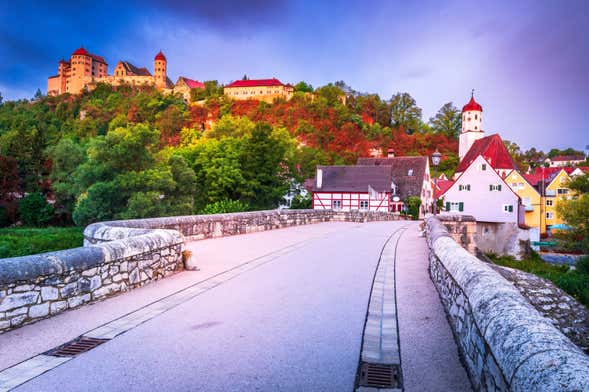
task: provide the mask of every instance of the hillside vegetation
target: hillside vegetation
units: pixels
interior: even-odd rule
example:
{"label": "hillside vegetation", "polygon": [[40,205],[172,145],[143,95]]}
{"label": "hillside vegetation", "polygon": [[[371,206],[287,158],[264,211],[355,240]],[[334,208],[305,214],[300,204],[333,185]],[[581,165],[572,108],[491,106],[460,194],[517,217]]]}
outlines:
{"label": "hillside vegetation", "polygon": [[[422,122],[420,109],[407,93],[397,94],[387,101],[374,94],[357,94],[341,83],[315,89],[300,83],[293,99],[270,104],[256,101],[231,101],[225,97],[216,82],[207,82],[207,90],[193,90],[194,99],[200,99],[198,104],[187,105],[179,96],[164,95],[152,88],[112,87],[104,84],[79,96],[46,97],[39,94],[32,101],[0,102],[0,225],[7,225],[25,217],[44,217],[29,224],[37,225],[74,223],[80,225],[107,219],[137,218],[195,213],[238,205],[245,209],[276,208],[289,187],[313,176],[316,164],[354,164],[359,156],[367,156],[373,148],[384,151],[392,147],[397,155],[431,154],[437,147],[445,156],[442,169],[451,172],[457,163],[457,134],[460,128],[460,112],[451,104],[446,104],[428,124]],[[52,205],[40,205],[39,194],[56,203]],[[343,90],[347,90],[347,101],[342,103]]]}

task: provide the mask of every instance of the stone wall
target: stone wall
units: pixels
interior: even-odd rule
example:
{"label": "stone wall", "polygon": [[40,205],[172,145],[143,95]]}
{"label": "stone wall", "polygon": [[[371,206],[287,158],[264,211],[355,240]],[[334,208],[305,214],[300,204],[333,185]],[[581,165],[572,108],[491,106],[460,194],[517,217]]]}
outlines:
{"label": "stone wall", "polygon": [[183,268],[184,241],[242,234],[291,226],[331,221],[361,222],[403,219],[398,216],[386,213],[317,211],[311,210],[277,210],[244,213],[159,218],[96,223],[88,226],[84,232],[84,247],[23,257],[0,259],[0,333],[96,300],[135,288],[169,275]]}
{"label": "stone wall", "polygon": [[468,215],[448,214],[450,215],[436,215],[440,222],[442,222],[450,236],[458,243],[468,251],[473,254],[476,252],[476,245],[475,238],[477,231],[477,223],[475,217]]}
{"label": "stone wall", "polygon": [[0,260],[0,332],[17,327],[108,296],[137,287],[169,275],[182,268],[182,259],[183,239],[177,232],[153,229],[150,233],[97,245],[35,255]]}
{"label": "stone wall", "polygon": [[545,318],[506,280],[455,242],[444,226],[437,218],[429,217],[426,221],[426,232],[430,253],[430,273],[445,308],[468,373],[476,390],[487,391],[579,391],[589,390],[589,358]]}

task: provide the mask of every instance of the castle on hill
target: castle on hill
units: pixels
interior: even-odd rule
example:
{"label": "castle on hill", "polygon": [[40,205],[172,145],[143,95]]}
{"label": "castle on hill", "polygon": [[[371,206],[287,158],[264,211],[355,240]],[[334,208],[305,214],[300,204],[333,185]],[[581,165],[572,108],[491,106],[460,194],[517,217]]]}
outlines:
{"label": "castle on hill", "polygon": [[103,57],[91,53],[81,46],[72,53],[69,62],[63,59],[58,62],[58,74],[48,78],[47,95],[53,96],[66,93],[78,94],[87,89],[93,89],[97,83],[105,83],[116,86],[123,84],[128,84],[136,86],[154,86],[158,89],[171,93],[180,93],[189,101],[191,88],[204,88],[204,84],[200,82],[184,77],[180,77],[175,85],[167,75],[167,59],[160,50],[154,58],[153,74],[145,67],[138,67],[127,61],[119,61],[112,75],[108,75],[108,65]]}

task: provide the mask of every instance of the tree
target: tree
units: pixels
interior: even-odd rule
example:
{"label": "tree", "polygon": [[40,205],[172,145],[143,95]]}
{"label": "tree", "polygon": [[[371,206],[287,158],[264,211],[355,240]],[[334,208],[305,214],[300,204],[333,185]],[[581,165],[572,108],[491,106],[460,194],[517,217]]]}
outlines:
{"label": "tree", "polygon": [[435,132],[442,133],[453,138],[458,138],[460,134],[462,126],[462,118],[461,113],[458,108],[455,107],[451,101],[442,106],[434,117],[430,118],[429,123],[430,121],[431,129]]}
{"label": "tree", "polygon": [[0,201],[11,201],[20,191],[20,182],[18,174],[17,162],[14,158],[8,157],[0,156]]}
{"label": "tree", "polygon": [[328,106],[334,106],[341,105],[342,101],[342,97],[346,97],[344,91],[330,83],[328,85],[320,87],[315,90],[315,94],[320,98],[324,99]]}
{"label": "tree", "polygon": [[230,200],[225,199],[206,205],[200,212],[200,214],[212,214],[229,213],[240,212],[249,210],[249,206],[241,201],[239,200]]}
{"label": "tree", "polygon": [[54,209],[47,201],[45,197],[40,193],[31,193],[20,200],[19,205],[19,215],[24,224],[28,226],[44,226],[52,220],[54,215]]}
{"label": "tree", "polygon": [[287,148],[285,144],[280,142],[272,132],[272,128],[267,124],[260,123],[256,125],[250,137],[246,138],[241,159],[242,165],[243,177],[245,181],[245,186],[242,192],[244,201],[248,204],[256,209],[276,208],[289,188],[289,186],[281,171],[283,167],[283,161]]}
{"label": "tree", "polygon": [[217,123],[213,127],[210,131],[205,133],[206,138],[215,138],[219,139],[223,137],[242,137],[250,135],[256,124],[246,116],[240,116],[236,117],[228,114],[221,117]]}
{"label": "tree", "polygon": [[418,196],[409,196],[404,202],[407,208],[407,213],[411,216],[413,220],[417,220],[419,217],[419,211],[421,204],[421,198]]}
{"label": "tree", "polygon": [[576,192],[581,193],[589,193],[589,173],[585,173],[584,175],[574,176],[576,177],[571,178],[568,184],[568,188]]}
{"label": "tree", "polygon": [[33,98],[35,100],[39,100],[43,98],[43,95],[40,89],[38,88],[36,91],[36,92]]}
{"label": "tree", "polygon": [[420,129],[422,110],[417,106],[414,98],[408,93],[396,93],[391,99],[391,125],[396,128],[404,130],[408,134],[412,134]]}
{"label": "tree", "polygon": [[88,191],[80,195],[73,213],[73,219],[77,226],[81,226],[89,224],[93,222],[102,221],[112,219],[126,207],[126,198],[119,186],[115,181],[109,182],[98,182],[88,188]]}
{"label": "tree", "polygon": [[56,200],[56,206],[59,213],[64,213],[68,216],[72,214],[75,204],[75,199],[81,190],[74,176],[75,171],[86,161],[86,152],[83,146],[69,138],[63,138],[56,145],[49,147],[48,152],[52,162],[52,167],[50,177]]}
{"label": "tree", "polygon": [[314,90],[312,86],[303,81],[301,81],[294,86],[294,90],[295,92],[312,93]]}

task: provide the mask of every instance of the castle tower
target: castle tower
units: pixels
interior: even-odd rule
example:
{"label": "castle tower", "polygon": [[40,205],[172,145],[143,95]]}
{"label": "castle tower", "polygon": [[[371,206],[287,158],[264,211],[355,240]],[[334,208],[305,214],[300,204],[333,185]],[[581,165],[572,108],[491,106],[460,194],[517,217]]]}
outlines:
{"label": "castle tower", "polygon": [[481,105],[474,100],[474,90],[469,101],[462,109],[462,130],[459,139],[459,158],[461,161],[475,141],[484,137],[484,132],[482,129],[482,112],[483,110]]}
{"label": "castle tower", "polygon": [[154,75],[155,85],[158,89],[162,89],[167,87],[167,60],[161,50],[155,57],[154,62]]}
{"label": "castle tower", "polygon": [[74,51],[70,59],[70,64],[71,68],[70,71],[69,86],[66,86],[66,92],[73,94],[77,94],[81,92],[86,85],[87,80],[92,78],[92,56],[85,48],[81,47]]}

